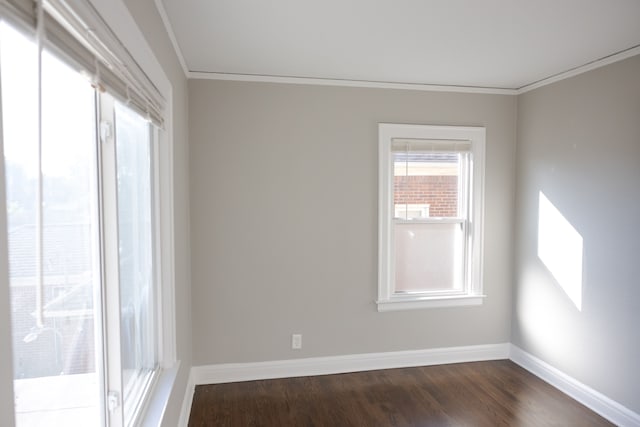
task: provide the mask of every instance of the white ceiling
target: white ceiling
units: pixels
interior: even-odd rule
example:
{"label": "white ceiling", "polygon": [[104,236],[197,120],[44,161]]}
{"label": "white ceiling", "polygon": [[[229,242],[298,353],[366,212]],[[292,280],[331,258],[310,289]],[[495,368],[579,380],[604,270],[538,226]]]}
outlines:
{"label": "white ceiling", "polygon": [[311,78],[356,81],[519,89],[556,75],[616,54],[625,55],[640,53],[640,0],[159,0],[159,6],[176,44],[187,72],[192,76],[207,76],[227,78],[246,76]]}

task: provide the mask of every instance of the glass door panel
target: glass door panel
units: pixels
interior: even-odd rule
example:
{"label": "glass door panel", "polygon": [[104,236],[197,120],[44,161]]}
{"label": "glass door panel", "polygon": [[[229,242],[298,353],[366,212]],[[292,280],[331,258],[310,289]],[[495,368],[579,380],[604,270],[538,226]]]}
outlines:
{"label": "glass door panel", "polygon": [[153,261],[152,174],[151,126],[143,117],[127,108],[115,103],[118,219],[120,306],[120,333],[123,403],[123,413],[126,425],[131,424],[137,411],[144,390],[148,385],[157,363],[156,358],[155,306]]}
{"label": "glass door panel", "polygon": [[42,146],[38,148],[38,104],[37,49],[34,43],[7,25],[2,23],[1,54],[4,157],[6,172],[11,309],[13,338],[16,420],[17,426],[48,425],[81,426],[102,425],[102,354],[100,326],[100,266],[95,117],[95,93],[85,78],[45,51],[42,62]]}

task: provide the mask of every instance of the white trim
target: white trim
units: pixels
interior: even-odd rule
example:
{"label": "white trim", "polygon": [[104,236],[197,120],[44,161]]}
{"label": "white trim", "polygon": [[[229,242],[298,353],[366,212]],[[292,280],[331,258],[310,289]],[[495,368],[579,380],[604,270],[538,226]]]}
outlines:
{"label": "white trim", "polygon": [[172,26],[162,0],[155,0],[155,4],[160,16],[163,23],[168,36],[172,44],[177,57],[186,78],[189,78],[190,73],[176,37]]}
{"label": "white trim", "polygon": [[517,88],[483,87],[477,86],[451,85],[443,85],[420,83],[374,81],[350,79],[336,79],[317,77],[283,76],[277,75],[249,74],[226,72],[212,72],[190,71],[178,42],[162,0],[154,0],[158,11],[185,75],[189,79],[277,83],[328,86],[355,87],[422,91],[508,95],[519,95],[544,86],[608,65],[631,57],[640,54],[640,45],[617,52],[576,67],[524,85]]}
{"label": "white trim", "polygon": [[505,359],[509,356],[510,343],[407,351],[336,356],[248,363],[237,363],[196,366],[191,368],[181,409],[178,426],[187,427],[192,407],[196,385],[215,384],[232,382],[319,375],[324,375],[373,370],[435,365]]}
{"label": "white trim", "polygon": [[147,401],[146,406],[141,412],[142,417],[138,419],[145,421],[140,425],[149,426],[159,426],[161,422],[169,402],[171,394],[176,382],[176,378],[180,368],[180,361],[177,361],[172,367],[161,370],[157,372],[156,380],[152,386],[153,392]]}
{"label": "white trim", "polygon": [[412,367],[480,361],[508,359],[510,345],[506,343],[496,344],[417,350],[320,357],[249,363],[236,363],[196,366],[192,368],[193,380],[196,385],[295,377],[333,374],[408,367]]}
{"label": "white trim", "polygon": [[[124,45],[138,64],[160,91],[165,98],[167,105],[171,105],[172,101],[170,95],[171,87],[171,83],[146,40],[146,39],[133,18],[123,0],[89,0],[99,14]],[[170,119],[169,113],[167,119]]]}
{"label": "white trim", "polygon": [[189,370],[189,374],[182,405],[181,409],[178,423],[178,427],[188,427],[188,423],[190,416],[195,390],[194,371],[193,367]]}
{"label": "white trim", "polygon": [[216,72],[201,72],[191,71],[186,75],[190,79],[219,80],[251,82],[259,82],[293,84],[308,85],[370,88],[391,89],[438,92],[449,92],[504,95],[517,95],[517,89],[482,87],[447,85],[438,85],[415,83],[407,83],[374,81],[309,77],[267,75],[255,74],[224,73]]}
{"label": "white trim", "polygon": [[[157,221],[160,232],[159,238],[160,248],[159,258],[161,271],[160,284],[162,317],[159,323],[160,330],[162,367],[169,368],[178,360],[177,351],[176,317],[175,306],[175,244],[174,213],[175,205],[174,201],[173,122],[173,104],[171,101],[167,106],[167,116],[165,122],[165,130],[157,133],[159,140],[156,145],[158,162],[155,194],[159,208]],[[170,89],[168,100],[172,100],[173,93]]]}
{"label": "white trim", "polygon": [[[482,127],[462,126],[444,126],[388,123],[378,123],[378,130],[378,260],[378,311],[384,311],[433,307],[476,305],[482,304],[484,189],[486,128]],[[467,163],[473,175],[470,179],[471,188],[467,188],[468,168],[464,168],[464,177],[459,180],[465,183],[461,192],[469,195],[471,206],[463,206],[465,230],[465,246],[462,264],[464,287],[463,291],[443,291],[437,294],[430,293],[399,295],[395,293],[394,230],[393,226],[395,222],[391,216],[393,193],[393,171],[392,152],[393,140],[398,139],[409,139],[456,141],[466,141],[470,146],[473,166]],[[438,222],[445,222],[439,218]]]}
{"label": "white trim", "polygon": [[[640,54],[640,46],[635,46],[630,48],[587,63],[579,66],[522,86],[518,88],[502,88],[450,85],[442,85],[415,83],[385,82],[377,81],[321,78],[234,73],[188,71],[186,64],[175,40],[175,36],[167,19],[167,28],[186,75],[188,79],[220,80],[233,81],[258,82],[329,86],[356,87],[424,91],[508,95],[519,95],[544,86],[599,68],[631,57]],[[161,0],[156,0],[156,4],[161,4]],[[162,9],[161,16],[166,12]]]}
{"label": "white trim", "polygon": [[640,415],[602,394],[585,385],[541,360],[510,343],[419,350],[321,357],[248,363],[237,363],[196,366],[191,368],[179,419],[178,427],[187,427],[196,385],[215,384],[233,382],[332,374],[410,367],[509,359],[615,424],[624,427],[640,427]]}
{"label": "white trim", "polygon": [[515,91],[515,94],[519,95],[544,86],[596,69],[634,56],[640,54],[640,45],[638,45],[622,51],[621,51],[565,71],[526,85],[519,88]]}
{"label": "white trim", "polygon": [[589,408],[615,424],[622,427],[640,426],[640,414],[636,413],[610,398],[582,383],[538,358],[511,344],[509,357],[512,361]]}
{"label": "white trim", "polygon": [[460,296],[446,296],[434,297],[412,298],[392,297],[388,299],[376,301],[378,311],[381,312],[407,310],[426,308],[453,307],[464,306],[473,306],[482,305],[486,295],[464,295]]}

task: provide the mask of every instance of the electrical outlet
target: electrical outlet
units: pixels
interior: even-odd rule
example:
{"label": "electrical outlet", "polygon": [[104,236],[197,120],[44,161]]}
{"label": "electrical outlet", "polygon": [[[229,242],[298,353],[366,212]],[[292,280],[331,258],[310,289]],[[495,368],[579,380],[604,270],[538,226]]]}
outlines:
{"label": "electrical outlet", "polygon": [[302,335],[300,334],[292,334],[291,348],[295,350],[301,349],[302,347]]}

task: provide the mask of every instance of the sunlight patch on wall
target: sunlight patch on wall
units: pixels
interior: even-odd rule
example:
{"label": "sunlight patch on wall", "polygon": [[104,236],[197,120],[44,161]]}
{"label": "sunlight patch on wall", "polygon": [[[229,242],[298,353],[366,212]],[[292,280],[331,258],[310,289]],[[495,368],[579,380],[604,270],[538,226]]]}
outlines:
{"label": "sunlight patch on wall", "polygon": [[582,309],[583,238],[550,201],[546,197],[541,191],[539,197],[538,234],[538,256],[557,282],[579,311]]}

